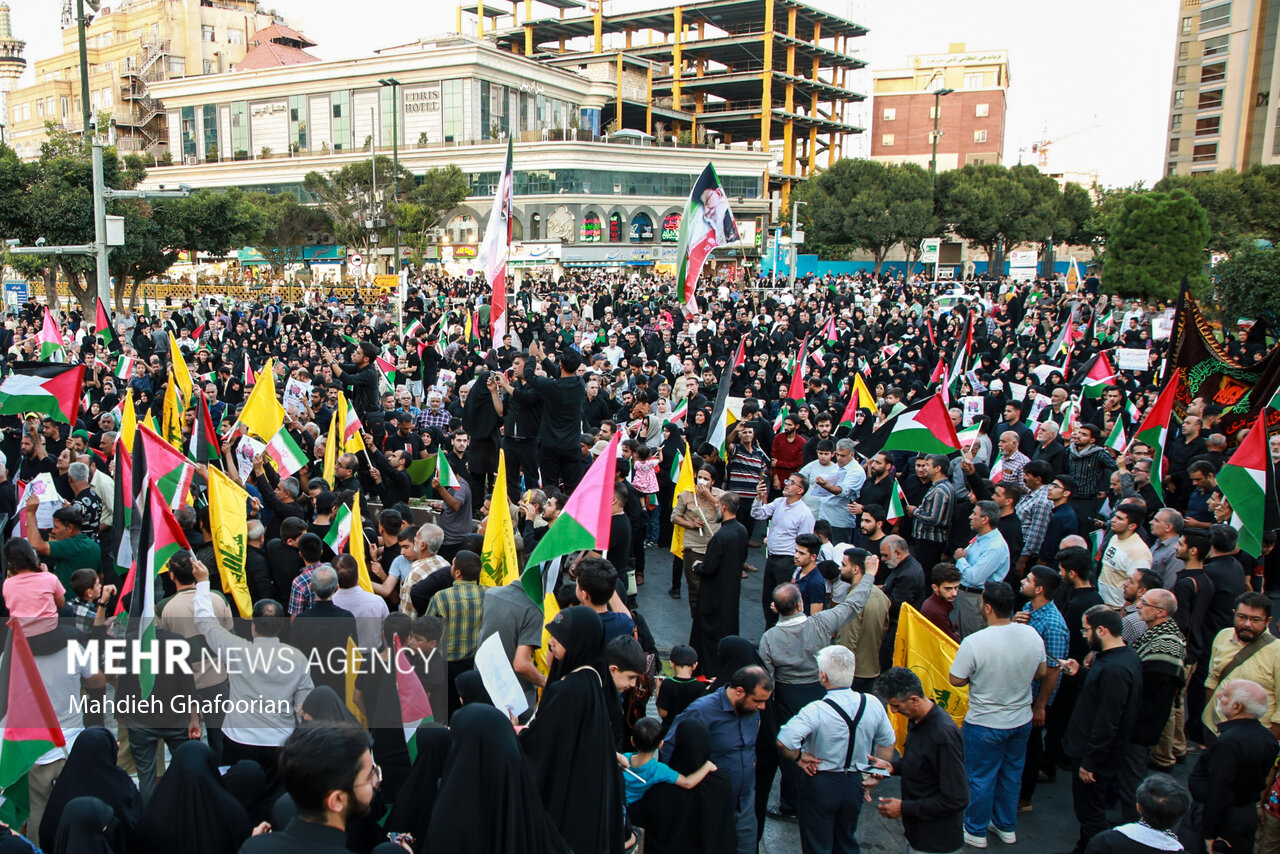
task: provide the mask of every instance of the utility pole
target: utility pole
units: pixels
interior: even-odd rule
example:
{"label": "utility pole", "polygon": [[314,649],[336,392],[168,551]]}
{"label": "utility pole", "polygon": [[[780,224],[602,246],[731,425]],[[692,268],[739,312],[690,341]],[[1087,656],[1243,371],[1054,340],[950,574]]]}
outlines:
{"label": "utility pole", "polygon": [[798,209],[800,205],[807,205],[807,202],[796,200],[793,204],[791,223],[791,254],[790,259],[788,289],[794,291],[796,279],[798,259],[798,245],[803,242],[803,232],[797,232]]}
{"label": "utility pole", "polygon": [[84,0],[75,0],[78,38],[82,108],[82,138],[87,140],[91,132],[92,118],[89,84],[89,67],[87,55],[86,29],[87,25],[84,8]]}
{"label": "utility pole", "polygon": [[937,154],[938,140],[940,134],[939,128],[940,110],[940,97],[951,94],[956,90],[945,88],[940,88],[934,91],[935,102],[933,114],[932,149],[930,164],[931,196],[935,195],[936,191]]}
{"label": "utility pole", "polygon": [[[398,113],[399,91],[400,82],[394,78],[385,78],[378,81],[382,86],[391,88],[392,94],[393,129],[393,202],[398,202]],[[399,277],[400,273],[400,246],[398,226],[393,217],[392,225],[394,254],[393,259],[392,272]]]}

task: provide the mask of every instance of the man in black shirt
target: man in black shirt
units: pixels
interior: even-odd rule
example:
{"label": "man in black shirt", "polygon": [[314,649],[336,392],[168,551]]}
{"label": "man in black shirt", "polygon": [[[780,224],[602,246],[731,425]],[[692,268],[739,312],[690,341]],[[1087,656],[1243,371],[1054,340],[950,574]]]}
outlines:
{"label": "man in black shirt", "polygon": [[901,798],[880,798],[878,809],[882,817],[902,819],[906,838],[911,851],[937,853],[958,851],[963,845],[963,819],[969,796],[963,753],[963,742],[958,728],[947,711],[926,697],[919,676],[906,668],[894,666],[876,680],[876,692],[891,710],[909,719],[908,733],[901,758],[890,762],[876,758],[867,760],[880,768],[901,776]]}
{"label": "man in black shirt", "polygon": [[577,374],[582,358],[576,351],[566,350],[559,358],[560,376],[556,379],[537,374],[537,367],[546,356],[540,341],[530,343],[530,360],[525,364],[524,379],[545,404],[539,432],[542,485],[545,489],[556,489],[562,484],[565,492],[570,494],[577,485],[583,473],[580,448],[582,415],[586,394],[584,381]]}
{"label": "man in black shirt", "polygon": [[362,341],[355,350],[352,363],[340,363],[328,348],[323,349],[323,357],[333,371],[335,381],[348,390],[349,401],[363,421],[368,421],[371,414],[380,411],[378,392],[380,377],[372,362],[378,353],[377,347],[369,341]]}

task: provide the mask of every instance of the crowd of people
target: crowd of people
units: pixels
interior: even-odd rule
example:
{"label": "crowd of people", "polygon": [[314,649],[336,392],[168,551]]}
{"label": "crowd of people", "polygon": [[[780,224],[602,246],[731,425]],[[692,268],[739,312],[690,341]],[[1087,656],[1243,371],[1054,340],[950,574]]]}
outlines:
{"label": "crowd of people", "polygon": [[[857,852],[858,817],[866,802],[901,824],[909,851],[939,854],[1012,842],[1041,785],[1068,786],[1079,831],[1075,852],[1280,850],[1280,783],[1276,783],[1280,652],[1270,616],[1280,581],[1271,530],[1257,555],[1240,550],[1237,516],[1214,479],[1242,437],[1218,432],[1219,405],[1197,396],[1171,428],[1162,469],[1145,442],[1108,443],[1119,432],[1130,438],[1158,396],[1162,362],[1170,357],[1165,308],[1102,295],[1096,277],[1080,283],[811,278],[789,292],[715,281],[684,317],[669,277],[578,269],[558,278],[528,276],[510,302],[505,334],[492,341],[485,284],[432,273],[415,282],[402,304],[232,303],[214,298],[116,315],[109,337],[76,312],[59,313],[69,359],[85,365],[85,400],[74,425],[40,413],[0,417],[0,510],[9,520],[3,607],[27,638],[68,744],[34,760],[24,838],[14,824],[0,851],[88,852],[499,851],[515,852],[756,851],[767,819],[798,822],[803,852]],[[160,420],[179,351],[217,424],[215,466],[249,493],[245,567],[252,615],[239,612],[217,569],[203,467],[175,515],[189,546],[168,559],[155,606],[156,636],[271,663],[244,671],[193,656],[192,672],[107,678],[92,660],[66,668],[70,640],[124,636],[115,453],[127,400],[140,423]],[[560,520],[589,467],[617,447],[608,547],[567,556],[540,602],[521,583],[485,586],[484,535],[494,514],[510,514],[522,562]],[[282,475],[269,455],[245,443],[239,414],[268,359],[302,468]],[[881,449],[882,426],[933,394],[943,394],[963,448],[945,456]],[[949,686],[929,686],[894,660],[898,625],[915,609],[956,647]],[[5,321],[0,346],[9,363],[38,361],[46,307],[29,301]],[[498,707],[476,659],[496,635],[528,708]],[[689,633],[657,644],[636,598],[645,583],[664,586]],[[1146,366],[1105,377],[1105,393],[1083,395],[1079,367],[1114,347],[1148,351]],[[1257,326],[1226,331],[1223,349],[1245,367],[1265,356],[1265,336]],[[421,685],[431,711],[415,731],[405,717],[401,662]],[[329,449],[331,423],[350,403],[365,450]],[[337,520],[358,507],[366,549],[333,549]],[[123,710],[139,694],[202,701],[158,716]],[[46,474],[64,501],[47,519],[27,486]],[[968,691],[962,728],[947,713],[941,687]],[[353,674],[329,665],[357,654],[384,665]],[[758,609],[765,630],[757,641],[741,636],[741,617]],[[877,783],[900,775],[900,797],[877,797]],[[752,572],[762,579],[759,602],[742,596]],[[183,451],[197,426],[198,405],[187,412]],[[910,722],[901,743],[890,715]],[[1169,774],[1191,763],[1185,786]],[[502,459],[508,493],[495,491]]]}

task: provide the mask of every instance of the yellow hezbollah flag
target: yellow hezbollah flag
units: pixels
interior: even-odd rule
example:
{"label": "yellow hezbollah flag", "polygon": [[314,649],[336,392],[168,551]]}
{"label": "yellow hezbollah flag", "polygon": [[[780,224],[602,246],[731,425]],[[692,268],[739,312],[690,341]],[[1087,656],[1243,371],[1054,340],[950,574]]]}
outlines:
{"label": "yellow hezbollah flag", "polygon": [[124,443],[125,449],[132,455],[135,436],[137,432],[137,419],[131,390],[127,388],[119,435],[119,440]]}
{"label": "yellow hezbollah flag", "polygon": [[176,449],[181,449],[182,443],[183,409],[178,398],[177,384],[174,373],[171,367],[163,401],[162,416],[162,429],[161,434],[164,440]]}
{"label": "yellow hezbollah flag", "polygon": [[209,520],[215,554],[223,591],[231,595],[242,617],[252,617],[252,602],[247,583],[246,567],[247,545],[247,493],[218,468],[210,466],[208,470]]}
{"label": "yellow hezbollah flag", "polygon": [[[682,493],[696,491],[696,485],[689,445],[687,440],[684,445],[684,451],[674,489],[672,507],[673,511]],[[686,529],[682,526],[672,524],[673,533],[669,552],[680,559],[684,557],[684,541]]]}
{"label": "yellow hezbollah flag", "polygon": [[[968,687],[955,687],[950,684],[949,671],[958,650],[958,643],[947,635],[909,604],[903,604],[900,614],[894,645],[893,665],[908,668],[920,678],[924,691],[924,696],[942,707],[953,719],[961,727],[969,704]],[[907,721],[901,715],[891,714],[899,752],[903,751],[907,733]]]}
{"label": "yellow hezbollah flag", "polygon": [[546,628],[555,618],[560,611],[554,592],[548,592],[544,594],[543,611],[543,622],[542,645],[534,653],[534,662],[536,667],[544,676],[548,675],[552,660],[549,653],[550,648],[549,643],[550,635]]}
{"label": "yellow hezbollah flag", "polygon": [[346,707],[363,727],[367,727],[368,723],[366,716],[355,700],[355,688],[357,676],[361,672],[362,654],[355,644],[354,639],[348,637],[346,648],[346,664],[344,674],[344,699]]}
{"label": "yellow hezbollah flag", "polygon": [[[335,485],[335,469],[341,443],[341,420],[339,412],[333,412],[331,416],[331,422],[325,445],[322,476],[332,490]],[[341,395],[338,402],[341,408]]]}
{"label": "yellow hezbollah flag", "polygon": [[504,586],[519,577],[520,572],[508,499],[507,477],[504,451],[500,450],[498,471],[494,485],[481,553],[483,571],[480,577],[481,586]]}
{"label": "yellow hezbollah flag", "polygon": [[173,333],[169,331],[170,354],[173,376],[178,385],[178,396],[181,407],[184,411],[193,399],[193,381],[187,365]]}
{"label": "yellow hezbollah flag", "polygon": [[239,417],[239,422],[245,426],[251,434],[266,442],[270,442],[283,425],[285,413],[276,395],[272,360],[268,360],[259,374],[258,379]]}
{"label": "yellow hezbollah flag", "polygon": [[348,552],[356,560],[358,568],[358,586],[367,592],[374,593],[366,555],[363,520],[361,515],[360,494],[358,489],[353,496],[351,524],[352,523],[351,533],[348,542]]}
{"label": "yellow hezbollah flag", "polygon": [[868,409],[873,412],[877,411],[876,399],[867,386],[865,381],[860,373],[855,373],[854,377],[852,397],[856,398],[856,409]]}

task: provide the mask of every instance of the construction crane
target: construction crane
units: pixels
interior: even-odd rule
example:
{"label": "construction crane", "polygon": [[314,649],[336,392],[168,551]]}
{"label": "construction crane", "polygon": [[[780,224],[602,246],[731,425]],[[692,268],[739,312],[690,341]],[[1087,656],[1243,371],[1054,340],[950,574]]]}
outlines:
{"label": "construction crane", "polygon": [[1038,167],[1043,170],[1047,167],[1049,150],[1053,144],[1070,138],[1101,126],[1095,115],[1092,123],[1060,135],[1049,138],[1047,124],[1043,130],[1041,139],[1032,143],[1030,147],[1031,152],[1036,155]]}

